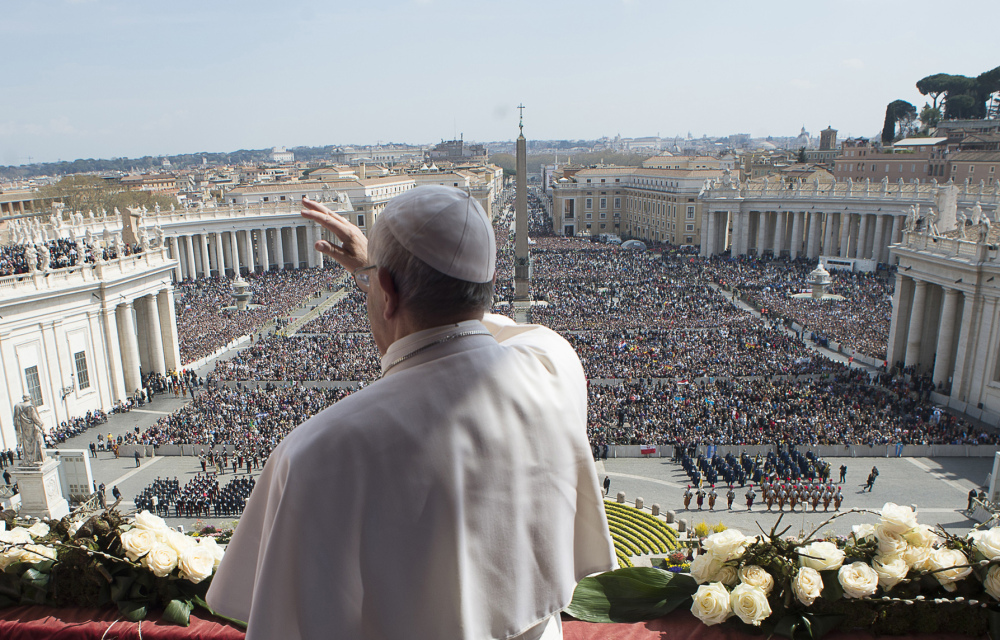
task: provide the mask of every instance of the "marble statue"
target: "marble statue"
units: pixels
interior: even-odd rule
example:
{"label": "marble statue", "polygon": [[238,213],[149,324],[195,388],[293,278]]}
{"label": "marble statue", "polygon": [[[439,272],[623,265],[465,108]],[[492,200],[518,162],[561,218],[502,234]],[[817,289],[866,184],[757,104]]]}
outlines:
{"label": "marble statue", "polygon": [[172,204],[171,202],[169,211],[173,212],[175,211],[175,207],[173,203]]}
{"label": "marble statue", "polygon": [[156,246],[162,248],[164,245],[164,234],[162,228],[158,225],[156,225],[153,230],[154,238],[156,242]]}
{"label": "marble statue", "polygon": [[37,252],[35,248],[34,244],[27,244],[25,251],[25,256],[28,264],[29,272],[33,272],[37,270]]}
{"label": "marble statue", "polygon": [[22,466],[41,466],[45,461],[44,425],[36,409],[31,402],[30,396],[24,395],[21,402],[14,406],[13,420],[16,432],[17,439],[22,451]]}
{"label": "marble statue", "polygon": [[160,212],[160,206],[157,201],[154,206],[154,212],[158,215]]}
{"label": "marble statue", "polygon": [[982,209],[981,204],[977,201],[973,207],[971,211],[970,218],[973,224],[980,224],[984,218]]}
{"label": "marble statue", "polygon": [[966,227],[968,219],[965,212],[959,212],[957,216],[957,220],[958,238],[961,240],[966,240]]}
{"label": "marble statue", "polygon": [[939,236],[940,232],[937,224],[940,216],[935,209],[931,208],[926,216],[925,225],[925,231],[928,235]]}
{"label": "marble statue", "polygon": [[149,251],[150,245],[148,235],[144,227],[138,231],[139,241],[140,247],[143,252]]}
{"label": "marble statue", "polygon": [[85,232],[84,239],[87,245],[93,247],[93,234],[92,230],[88,228]]}
{"label": "marble statue", "polygon": [[991,227],[991,223],[988,217],[983,216],[980,226],[977,240],[979,244],[984,244],[988,243]]}
{"label": "marble statue", "polygon": [[[722,186],[729,188],[732,182],[731,170],[728,168],[726,168],[723,173],[722,180]],[[341,193],[338,193],[338,202],[340,201]]]}
{"label": "marble statue", "polygon": [[904,230],[910,232],[915,231],[917,222],[919,215],[919,205],[910,205],[904,224]]}
{"label": "marble statue", "polygon": [[43,271],[49,271],[50,267],[50,251],[47,243],[42,243],[39,252],[41,260],[41,267]]}

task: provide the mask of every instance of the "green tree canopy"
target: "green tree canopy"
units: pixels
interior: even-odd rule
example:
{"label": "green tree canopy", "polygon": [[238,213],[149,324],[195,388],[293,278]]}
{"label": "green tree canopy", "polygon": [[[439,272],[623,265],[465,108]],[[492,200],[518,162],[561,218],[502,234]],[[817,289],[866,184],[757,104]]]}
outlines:
{"label": "green tree canopy", "polygon": [[896,134],[896,125],[898,121],[911,122],[916,116],[916,110],[915,106],[908,102],[903,100],[895,100],[887,105],[884,123],[881,138],[883,144],[891,144],[895,138]]}

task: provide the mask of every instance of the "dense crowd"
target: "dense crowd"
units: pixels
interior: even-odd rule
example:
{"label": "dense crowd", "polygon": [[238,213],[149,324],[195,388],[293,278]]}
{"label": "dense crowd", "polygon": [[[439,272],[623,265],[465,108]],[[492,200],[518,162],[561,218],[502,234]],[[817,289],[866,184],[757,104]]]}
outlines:
{"label": "dense crowd", "polygon": [[243,350],[229,360],[216,362],[212,377],[219,380],[248,381],[305,381],[328,380],[351,381],[370,381],[378,378],[381,374],[378,352],[370,333],[340,334],[297,335],[290,337],[270,336]]}
{"label": "dense crowd", "polygon": [[805,326],[807,331],[837,342],[879,360],[885,360],[892,309],[893,284],[883,276],[873,273],[830,270],[832,283],[827,292],[843,296],[843,300],[814,300],[810,298],[792,298],[792,294],[811,291],[807,278],[817,264],[809,261],[761,260],[754,257],[741,257],[737,259],[719,258],[703,261],[705,275],[718,283],[731,286],[756,307],[767,311],[769,316],[789,319]]}
{"label": "dense crowd", "polygon": [[236,311],[232,292],[232,279],[209,278],[183,282],[176,287],[175,299],[180,356],[183,363],[189,363],[208,355],[241,336],[255,333],[270,321],[287,315],[289,311],[325,289],[332,287],[336,274],[328,269],[309,269],[305,270],[288,270],[251,274],[246,277],[252,294],[251,307],[244,311]]}
{"label": "dense crowd", "polygon": [[[33,260],[36,269],[45,270],[45,255],[48,254],[48,269],[59,269],[77,265],[82,261],[92,264],[98,255],[104,260],[117,258],[117,248],[112,245],[106,248],[96,247],[82,240],[75,242],[67,238],[59,238],[35,245],[25,244],[13,244],[0,246],[0,276],[25,274],[31,272],[31,264]],[[138,244],[134,245],[122,244],[122,255],[126,256],[141,252],[141,248]]]}
{"label": "dense crowd", "polygon": [[816,445],[833,444],[861,445],[916,444],[998,444],[997,433],[978,430],[954,415],[943,413],[927,402],[922,381],[906,382],[903,377],[888,374],[871,379],[864,371],[854,370],[833,376],[808,376],[785,379],[753,378],[718,379],[704,382],[646,381],[608,385],[591,384],[589,392],[589,428],[591,440],[599,444],[676,444],[756,445],[771,444]]}

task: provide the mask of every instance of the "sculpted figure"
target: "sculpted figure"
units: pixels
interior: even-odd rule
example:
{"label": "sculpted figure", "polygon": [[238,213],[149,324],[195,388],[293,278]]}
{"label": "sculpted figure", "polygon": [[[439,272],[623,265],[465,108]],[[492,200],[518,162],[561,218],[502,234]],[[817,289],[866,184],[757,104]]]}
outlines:
{"label": "sculpted figure", "polygon": [[929,235],[937,236],[940,235],[937,223],[939,219],[938,213],[932,207],[926,217],[925,231]]}
{"label": "sculpted figure", "polygon": [[47,243],[42,243],[39,252],[41,260],[41,269],[44,271],[48,271],[50,267],[50,251]]}
{"label": "sculpted figure", "polygon": [[45,460],[44,424],[40,418],[36,408],[31,404],[30,396],[24,395],[21,402],[15,405],[13,418],[18,442],[22,449],[22,464],[26,466],[41,466]]}
{"label": "sculpted figure", "polygon": [[980,224],[984,218],[982,209],[981,204],[977,201],[973,207],[971,213],[969,217],[973,224]]}
{"label": "sculpted figure", "polygon": [[989,238],[991,227],[991,223],[988,217],[983,216],[979,229],[978,239],[978,243],[982,244],[986,244]]}
{"label": "sculpted figure", "polygon": [[37,252],[33,244],[28,244],[25,250],[25,255],[29,268],[29,272],[33,272],[37,270]]}
{"label": "sculpted figure", "polygon": [[959,212],[957,216],[957,226],[959,235],[958,236],[960,240],[966,240],[966,227],[968,218],[964,212]]}

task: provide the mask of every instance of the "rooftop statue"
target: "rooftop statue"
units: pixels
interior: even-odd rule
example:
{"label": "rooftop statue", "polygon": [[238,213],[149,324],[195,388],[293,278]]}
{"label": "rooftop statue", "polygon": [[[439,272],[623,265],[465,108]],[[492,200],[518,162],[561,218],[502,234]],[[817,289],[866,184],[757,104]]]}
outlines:
{"label": "rooftop statue", "polygon": [[36,409],[31,402],[30,396],[24,395],[21,402],[14,406],[13,420],[16,431],[17,440],[22,450],[22,466],[41,466],[45,461],[44,425]]}

